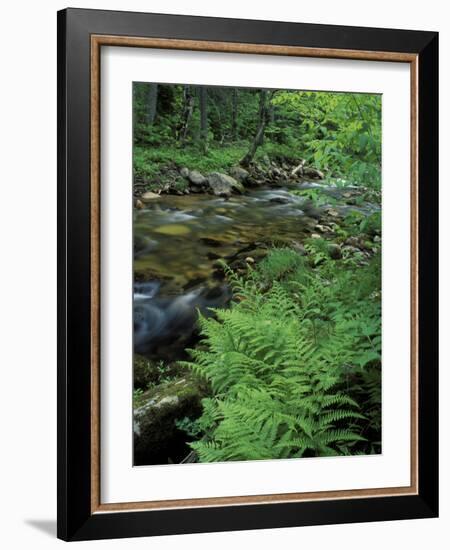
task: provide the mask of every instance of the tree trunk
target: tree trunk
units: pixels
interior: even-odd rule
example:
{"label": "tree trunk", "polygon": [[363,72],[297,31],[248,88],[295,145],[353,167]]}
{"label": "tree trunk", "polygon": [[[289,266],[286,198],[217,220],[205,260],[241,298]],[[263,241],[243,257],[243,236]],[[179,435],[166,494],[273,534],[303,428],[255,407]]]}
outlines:
{"label": "tree trunk", "polygon": [[194,94],[192,94],[191,87],[187,84],[183,89],[184,106],[183,111],[183,117],[182,126],[180,132],[180,138],[182,143],[184,144],[187,138],[189,127],[190,122],[193,113],[195,101]]}
{"label": "tree trunk", "polygon": [[237,141],[238,135],[237,129],[238,107],[238,92],[237,88],[233,88],[232,95],[232,116],[231,133],[232,141]]}
{"label": "tree trunk", "polygon": [[208,127],[207,104],[207,87],[203,86],[199,88],[200,110],[200,138],[203,151],[206,152],[208,145]]}
{"label": "tree trunk", "polygon": [[268,105],[273,94],[269,95],[268,90],[261,90],[260,97],[258,115],[258,125],[256,133],[247,153],[241,160],[240,163],[243,167],[248,167],[252,161],[256,153],[257,149],[264,141],[264,134],[269,118],[269,112]]}
{"label": "tree trunk", "polygon": [[153,125],[156,115],[157,108],[158,88],[158,84],[153,83],[149,84],[148,95],[147,123],[148,125]]}
{"label": "tree trunk", "polygon": [[270,102],[269,111],[269,118],[270,124],[272,124],[274,123],[276,118],[275,113],[275,106],[271,103]]}

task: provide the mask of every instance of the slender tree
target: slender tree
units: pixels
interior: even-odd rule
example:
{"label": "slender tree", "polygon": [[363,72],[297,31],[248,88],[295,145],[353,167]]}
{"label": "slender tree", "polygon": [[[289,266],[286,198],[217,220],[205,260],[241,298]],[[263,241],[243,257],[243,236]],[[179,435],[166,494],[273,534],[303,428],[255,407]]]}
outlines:
{"label": "slender tree", "polygon": [[182,121],[181,128],[179,136],[182,143],[184,144],[187,138],[190,123],[194,109],[195,102],[195,98],[190,85],[185,85],[183,88],[183,108]]}
{"label": "slender tree", "polygon": [[238,90],[235,86],[232,90],[232,116],[231,131],[231,135],[232,141],[237,141],[238,135],[238,128],[237,124],[238,114]]}
{"label": "slender tree", "polygon": [[257,131],[251,143],[248,151],[245,156],[241,159],[240,164],[245,167],[249,166],[253,159],[259,146],[263,144],[264,140],[264,133],[269,120],[270,112],[269,108],[270,102],[273,96],[273,93],[266,90],[261,90],[259,99]]}
{"label": "slender tree", "polygon": [[147,118],[147,122],[149,125],[153,125],[155,120],[157,108],[158,92],[158,84],[154,83],[150,83],[148,89],[148,101]]}
{"label": "slender tree", "polygon": [[208,147],[208,121],[207,104],[208,100],[207,87],[203,86],[199,88],[200,112],[200,136],[202,149],[206,152]]}

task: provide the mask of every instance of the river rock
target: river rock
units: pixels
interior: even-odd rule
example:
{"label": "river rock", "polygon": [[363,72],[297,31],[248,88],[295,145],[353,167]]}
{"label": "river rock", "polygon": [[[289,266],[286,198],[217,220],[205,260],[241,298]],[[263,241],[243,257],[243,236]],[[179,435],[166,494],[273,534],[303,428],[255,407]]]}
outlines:
{"label": "river rock", "polygon": [[306,161],[302,159],[300,163],[291,171],[291,176],[294,177],[296,176],[299,177],[303,176],[304,171],[303,170],[305,162]]}
{"label": "river rock", "polygon": [[335,218],[340,216],[339,212],[335,209],[333,208],[329,208],[325,210],[328,215]]}
{"label": "river rock", "polygon": [[345,245],[342,249],[346,257],[357,255],[355,256],[363,256],[363,252],[358,248],[353,246],[347,245]]}
{"label": "river rock", "polygon": [[303,176],[309,178],[324,180],[324,174],[319,170],[315,168],[311,167],[304,167],[303,170]]}
{"label": "river rock", "polygon": [[351,236],[346,239],[345,244],[355,248],[359,248],[360,246],[360,242],[359,238],[354,236]]}
{"label": "river rock", "polygon": [[301,256],[305,256],[307,255],[307,251],[303,244],[296,242],[292,242],[290,246],[291,248]]}
{"label": "river rock", "polygon": [[243,168],[239,166],[233,166],[230,170],[230,176],[232,177],[239,182],[243,184],[246,183],[246,182],[249,177],[249,172]]}
{"label": "river rock", "polygon": [[191,183],[196,186],[200,186],[204,185],[208,182],[207,181],[206,177],[202,175],[199,171],[194,170],[189,173],[188,178]]}
{"label": "river rock", "polygon": [[168,224],[166,225],[159,226],[154,229],[154,232],[166,235],[178,236],[185,235],[190,233],[190,229],[186,225],[178,224]]}
{"label": "river rock", "polygon": [[188,453],[189,449],[186,444],[186,435],[177,428],[175,422],[186,417],[194,419],[201,415],[201,399],[207,394],[198,380],[187,374],[184,378],[175,379],[150,389],[138,398],[133,417],[134,447],[134,465],[161,464],[168,463],[169,459],[175,462],[181,461]]}
{"label": "river rock", "polygon": [[180,172],[180,175],[185,178],[188,178],[190,173],[188,168],[186,167],[182,167],[179,172]]}
{"label": "river rock", "polygon": [[331,258],[335,260],[341,259],[342,257],[342,252],[341,248],[338,244],[332,243],[330,243],[327,248],[328,248],[328,253],[330,257]]}
{"label": "river rock", "polygon": [[152,201],[160,198],[160,195],[156,193],[150,191],[146,191],[148,192],[143,193],[141,197],[141,201],[144,203],[148,203],[152,202]]}
{"label": "river rock", "polygon": [[210,188],[214,195],[219,196],[224,196],[226,197],[231,195],[233,191],[241,193],[244,191],[242,184],[237,181],[232,177],[218,172],[214,172],[209,174],[207,180]]}

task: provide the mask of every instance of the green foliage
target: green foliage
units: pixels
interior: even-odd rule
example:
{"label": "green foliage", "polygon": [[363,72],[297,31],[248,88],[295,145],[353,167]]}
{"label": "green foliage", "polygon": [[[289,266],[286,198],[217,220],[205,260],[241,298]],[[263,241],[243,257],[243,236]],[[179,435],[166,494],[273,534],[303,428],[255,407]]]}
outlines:
{"label": "green foliage", "polygon": [[183,363],[211,384],[213,396],[203,400],[203,413],[196,425],[204,434],[190,445],[202,461],[265,459],[379,452],[380,370],[381,346],[378,259],[366,268],[339,270],[336,262],[327,259],[314,269],[310,268],[303,258],[290,249],[274,249],[244,280],[225,267],[234,289],[235,303],[229,310],[216,310],[215,318],[200,317],[200,325],[203,336],[202,346],[190,351],[193,361]]}
{"label": "green foliage", "polygon": [[359,211],[353,210],[344,218],[343,224],[342,224],[349,234],[358,235],[362,233],[368,234],[372,236],[381,234],[381,211],[376,211],[371,214],[366,215]]}
{"label": "green foliage", "polygon": [[141,388],[137,388],[133,390],[133,401],[135,405],[135,407],[138,402],[140,397],[144,394],[144,390]]}
{"label": "green foliage", "polygon": [[315,267],[328,260],[329,256],[328,247],[328,243],[325,239],[321,238],[311,238],[306,240],[304,245],[306,250],[308,254],[308,260],[311,266]]}
{"label": "green foliage", "polygon": [[297,196],[299,196],[312,201],[316,207],[322,206],[327,204],[332,205],[336,203],[336,199],[331,196],[324,193],[321,188],[311,188],[309,189],[294,190],[290,192]]}
{"label": "green foliage", "polygon": [[381,96],[374,94],[362,94],[344,93],[279,91],[272,100],[287,116],[298,120],[297,134],[305,157],[310,163],[336,176],[340,176],[358,183],[369,184],[379,188],[381,181]]}
{"label": "green foliage", "polygon": [[133,162],[135,175],[148,181],[150,184],[155,183],[157,188],[159,184],[158,179],[167,167],[174,166],[180,167],[184,166],[191,170],[197,170],[206,174],[213,171],[226,171],[232,166],[237,164],[246,147],[241,146],[219,147],[211,146],[206,154],[194,146],[179,148],[175,147],[169,148],[155,148],[140,146],[135,146],[133,153],[134,158]]}
{"label": "green foliage", "polygon": [[183,418],[175,420],[175,424],[178,429],[185,432],[188,436],[193,437],[197,437],[201,432],[201,428],[198,421],[196,419],[192,419],[188,417],[183,417]]}
{"label": "green foliage", "polygon": [[[149,188],[154,188],[155,180],[166,165],[175,164],[205,172],[225,169],[235,164],[244,156],[255,136],[259,122],[259,89],[207,87],[206,105],[200,105],[200,86],[158,84],[156,116],[151,124],[148,120],[150,83],[135,83],[133,91],[134,135],[134,174],[149,182]],[[381,180],[381,95],[365,94],[276,90],[270,96],[268,103],[268,121],[256,155],[256,160],[267,154],[272,159],[278,158],[298,161],[303,157],[307,163],[323,170],[328,177],[341,177],[355,183],[379,188]],[[207,128],[201,128],[201,113]],[[191,97],[192,104],[186,100]]]}

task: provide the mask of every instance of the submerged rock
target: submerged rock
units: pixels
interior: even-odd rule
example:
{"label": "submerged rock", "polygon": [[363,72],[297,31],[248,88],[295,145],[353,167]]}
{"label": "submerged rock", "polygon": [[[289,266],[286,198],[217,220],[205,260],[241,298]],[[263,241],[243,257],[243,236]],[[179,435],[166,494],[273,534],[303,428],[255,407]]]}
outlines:
{"label": "submerged rock", "polygon": [[155,232],[160,234],[176,236],[181,235],[185,235],[190,233],[190,229],[186,225],[178,224],[169,224],[161,226],[154,229]]}
{"label": "submerged rock", "polygon": [[161,464],[166,464],[170,461],[179,463],[189,452],[189,448],[186,442],[186,434],[177,428],[175,422],[186,417],[193,419],[197,418],[201,413],[201,399],[206,396],[207,391],[198,380],[191,375],[187,375],[182,378],[173,380],[149,390],[140,396],[133,416],[134,446],[134,465]]}
{"label": "submerged rock", "polygon": [[160,195],[150,191],[146,191],[148,192],[143,193],[141,197],[141,201],[145,203],[148,203],[154,201],[152,200],[160,199]]}
{"label": "submerged rock", "polygon": [[272,197],[274,198],[270,198],[269,201],[270,203],[279,204],[287,204],[291,201],[285,197]]}

